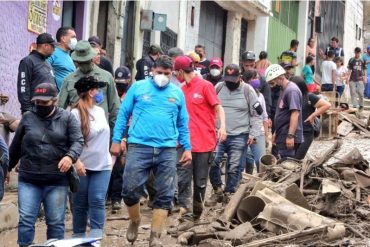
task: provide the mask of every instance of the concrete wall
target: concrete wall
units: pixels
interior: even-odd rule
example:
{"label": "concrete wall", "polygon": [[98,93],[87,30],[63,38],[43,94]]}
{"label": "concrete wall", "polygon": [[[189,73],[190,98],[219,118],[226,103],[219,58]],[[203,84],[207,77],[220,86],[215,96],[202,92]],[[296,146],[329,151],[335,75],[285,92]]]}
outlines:
{"label": "concrete wall", "polygon": [[354,56],[354,48],[357,47],[363,48],[363,37],[359,41],[356,37],[356,23],[359,28],[363,29],[363,3],[359,0],[346,0],[345,5],[344,36],[343,45],[345,56],[345,65],[350,58]]}
{"label": "concrete wall", "polygon": [[366,49],[369,44],[370,46],[370,2],[368,1],[363,1],[363,17],[364,39],[364,44],[363,48]]}
{"label": "concrete wall", "polygon": [[[28,6],[28,2],[22,1],[0,1],[0,22],[2,26],[0,30],[0,92],[9,95],[10,99],[6,105],[0,107],[0,111],[5,111],[20,117],[20,106],[17,97],[17,77],[19,61],[24,57],[28,55],[28,49],[30,44],[36,41],[37,35],[28,31],[27,28]],[[48,5],[47,32],[51,33],[54,36],[61,23],[61,17],[58,22],[54,20],[52,14],[52,6],[53,2],[51,0]]]}

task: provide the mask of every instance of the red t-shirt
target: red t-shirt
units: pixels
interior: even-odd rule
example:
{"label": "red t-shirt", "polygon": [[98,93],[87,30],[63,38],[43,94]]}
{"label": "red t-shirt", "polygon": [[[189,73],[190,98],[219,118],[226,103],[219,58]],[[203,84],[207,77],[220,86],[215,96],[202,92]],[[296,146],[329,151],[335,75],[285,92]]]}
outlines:
{"label": "red t-shirt", "polygon": [[216,144],[216,113],[215,106],[221,103],[220,102],[213,85],[207,81],[196,75],[190,82],[186,83],[182,86],[182,90],[185,96],[187,109],[189,116],[189,124],[192,152],[205,152],[214,151]]}

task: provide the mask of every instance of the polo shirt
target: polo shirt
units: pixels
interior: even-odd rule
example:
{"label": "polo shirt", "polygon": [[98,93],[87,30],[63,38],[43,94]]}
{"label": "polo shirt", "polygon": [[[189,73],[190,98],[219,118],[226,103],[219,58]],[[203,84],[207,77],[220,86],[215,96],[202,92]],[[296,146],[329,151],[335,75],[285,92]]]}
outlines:
{"label": "polo shirt", "polygon": [[189,117],[190,141],[191,139],[192,152],[207,152],[214,151],[216,144],[216,113],[215,106],[220,104],[219,100],[213,85],[199,76],[196,76],[182,86],[182,90],[185,96],[187,109]]}
{"label": "polo shirt", "polygon": [[48,60],[52,67],[55,75],[55,79],[57,84],[58,89],[60,90],[62,86],[64,78],[76,70],[76,68],[72,59],[68,51],[65,51],[59,47],[56,47],[54,52],[53,53],[48,59]]}

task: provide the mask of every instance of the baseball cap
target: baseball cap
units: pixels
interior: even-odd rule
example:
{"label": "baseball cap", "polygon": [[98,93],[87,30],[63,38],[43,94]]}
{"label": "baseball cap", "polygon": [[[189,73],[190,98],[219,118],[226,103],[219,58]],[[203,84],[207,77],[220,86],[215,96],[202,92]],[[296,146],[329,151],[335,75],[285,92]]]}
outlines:
{"label": "baseball cap", "polygon": [[115,72],[115,79],[118,80],[125,80],[130,78],[131,77],[131,73],[129,69],[127,67],[123,66],[119,67],[118,67]]}
{"label": "baseball cap", "polygon": [[106,85],[106,83],[104,82],[100,82],[95,78],[92,76],[88,76],[90,77],[83,77],[76,82],[74,86],[74,87],[77,91],[78,95],[79,94],[89,91],[90,89],[97,88],[105,87]]}
{"label": "baseball cap", "polygon": [[102,45],[99,37],[97,36],[92,36],[88,39],[88,43],[89,42],[91,46],[96,47],[96,46],[100,46]]}
{"label": "baseball cap", "polygon": [[58,45],[57,44],[57,43],[54,39],[52,35],[48,33],[43,33],[39,35],[38,36],[36,40],[36,44],[50,44],[54,46]]}
{"label": "baseball cap", "polygon": [[240,70],[238,65],[234,64],[231,64],[226,66],[224,74],[224,80],[226,81],[237,82],[240,75]]}
{"label": "baseball cap", "polygon": [[256,58],[255,53],[252,51],[246,51],[242,53],[242,59],[243,61],[250,60],[255,60]]}
{"label": "baseball cap", "polygon": [[149,53],[152,54],[158,54],[156,53],[164,54],[160,46],[156,44],[154,44],[150,46]]}
{"label": "baseball cap", "polygon": [[210,67],[215,65],[220,68],[224,67],[223,66],[223,63],[221,59],[222,58],[212,58],[210,61]]}
{"label": "baseball cap", "polygon": [[192,63],[192,59],[190,57],[186,56],[179,56],[175,59],[174,66],[174,70],[178,70],[182,69],[183,70],[187,69],[191,69],[193,68]]}
{"label": "baseball cap", "polygon": [[57,98],[58,92],[58,91],[55,85],[51,83],[40,83],[34,90],[33,96],[31,100],[32,101],[38,100],[47,101],[52,100]]}

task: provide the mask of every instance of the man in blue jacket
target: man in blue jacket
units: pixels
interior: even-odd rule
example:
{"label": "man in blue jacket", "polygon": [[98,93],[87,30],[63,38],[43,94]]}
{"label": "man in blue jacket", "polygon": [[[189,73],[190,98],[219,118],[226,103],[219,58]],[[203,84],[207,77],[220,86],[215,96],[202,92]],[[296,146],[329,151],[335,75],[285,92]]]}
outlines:
{"label": "man in blue jacket", "polygon": [[[177,144],[179,143],[185,150],[179,162],[185,166],[190,164],[192,159],[188,124],[189,120],[184,96],[180,88],[169,82],[171,77],[173,64],[171,58],[167,56],[161,56],[153,65],[153,76],[135,83],[130,87],[120,108],[114,130],[111,150],[112,154],[117,155],[126,148],[126,140],[128,144],[128,150],[123,178],[123,199],[127,206],[130,219],[130,224],[127,231],[127,240],[132,243],[136,240],[140,221],[140,205],[139,201],[151,170],[154,175],[154,188],[156,192],[153,201],[153,212],[150,239],[150,246],[161,246],[159,239],[174,197],[176,182]],[[122,138],[130,117],[131,121],[128,133],[128,140]]]}

